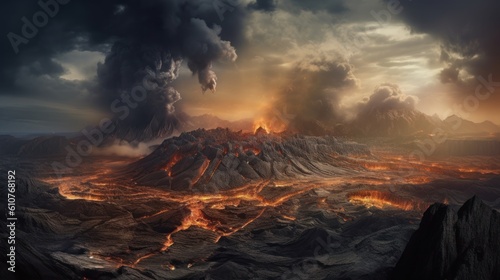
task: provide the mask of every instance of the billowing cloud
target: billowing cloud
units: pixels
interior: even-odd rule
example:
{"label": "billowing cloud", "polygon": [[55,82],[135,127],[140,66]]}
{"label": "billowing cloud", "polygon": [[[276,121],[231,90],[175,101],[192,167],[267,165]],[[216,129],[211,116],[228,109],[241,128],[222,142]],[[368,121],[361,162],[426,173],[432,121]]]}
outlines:
{"label": "billowing cloud", "polygon": [[289,81],[284,90],[280,91],[276,96],[266,117],[268,121],[284,122],[290,129],[310,133],[322,133],[317,131],[309,131],[311,123],[331,124],[336,122],[342,120],[343,116],[340,106],[340,102],[342,98],[348,91],[357,86],[357,80],[353,72],[353,67],[346,61],[340,58],[336,58],[319,55],[311,57],[297,63],[290,74]]}
{"label": "billowing cloud", "polygon": [[414,110],[418,99],[414,96],[407,95],[402,92],[398,85],[388,83],[384,83],[375,89],[372,95],[363,102],[359,104],[359,111],[358,116],[364,117],[372,115],[376,113],[383,113],[392,110]]}
{"label": "billowing cloud", "polygon": [[487,80],[490,75],[498,80],[500,76],[500,56],[497,49],[500,44],[500,33],[496,31],[500,26],[500,18],[498,14],[500,7],[500,1],[481,0],[477,1],[463,0],[453,0],[435,1],[427,0],[417,1],[406,0],[401,1],[403,9],[401,16],[410,27],[414,33],[427,33],[440,41],[442,50],[441,59],[445,65],[440,77],[442,82],[458,85],[453,91],[460,94],[456,96],[458,101],[471,94],[479,83],[478,78],[482,77]]}
{"label": "billowing cloud", "polygon": [[[96,1],[72,2],[64,5],[52,0],[50,8],[54,15],[53,21],[37,29],[32,40],[1,46],[5,58],[0,79],[8,82],[3,84],[6,90],[1,93],[16,92],[18,86],[12,82],[20,79],[23,73],[33,76],[51,76],[55,81],[64,82],[60,77],[67,72],[62,65],[54,58],[63,53],[70,53],[74,50],[89,51],[100,51],[106,53],[106,58],[98,67],[96,83],[91,87],[92,95],[104,109],[123,112],[122,116],[127,115],[126,124],[145,128],[153,123],[161,123],[169,119],[174,111],[174,103],[180,99],[179,93],[171,87],[171,82],[177,78],[182,61],[185,61],[192,74],[197,76],[202,90],[216,91],[217,77],[212,64],[217,61],[234,62],[237,57],[235,48],[230,42],[233,38],[239,44],[241,40],[242,28],[247,9],[243,1],[226,1],[219,3],[205,0],[139,1],[114,0],[103,2]],[[146,76],[156,87],[148,92],[147,96],[139,105],[123,99],[136,87],[142,84]],[[14,14],[33,14],[43,7],[33,6],[33,12],[22,5],[12,4],[6,9],[12,9]],[[19,30],[14,30],[17,36],[26,36],[22,21],[13,20],[3,25],[12,28],[19,25]],[[131,108],[121,110],[122,106],[112,105],[117,99]],[[16,58],[5,54],[12,53],[14,49],[18,54]],[[2,29],[7,34],[15,33]]]}
{"label": "billowing cloud", "polygon": [[500,105],[500,95],[497,94],[500,77],[500,56],[498,50],[500,43],[500,33],[496,31],[500,28],[500,18],[497,13],[500,9],[500,1],[480,0],[476,1],[464,0],[449,0],[437,1],[425,0],[419,1],[403,0],[401,2],[403,9],[400,16],[411,29],[413,33],[427,33],[441,44],[441,61],[443,68],[438,77],[443,84],[445,91],[441,91],[440,98],[448,100],[445,111],[451,111],[456,114],[476,120],[493,119],[499,121],[497,112]]}
{"label": "billowing cloud", "polygon": [[[87,101],[97,101],[101,109],[109,111],[114,100],[121,100],[115,109],[123,107],[122,94],[128,94],[148,76],[148,81],[158,85],[134,108],[129,107],[129,116],[122,121],[121,127],[161,127],[170,130],[175,123],[175,111],[185,110],[188,114],[214,113],[230,119],[253,117],[257,109],[271,102],[287,112],[293,110],[308,118],[341,119],[346,116],[342,110],[359,102],[363,96],[382,81],[392,81],[421,99],[420,109],[429,108],[426,113],[444,112],[453,102],[461,103],[481,85],[482,98],[492,89],[472,77],[482,76],[487,82],[500,80],[499,59],[496,49],[499,41],[497,16],[498,3],[482,0],[476,2],[447,0],[436,3],[429,1],[402,1],[403,10],[399,15],[391,14],[381,22],[371,14],[372,10],[385,17],[388,1],[349,1],[343,0],[321,1],[277,0],[115,0],[105,1],[87,0],[59,4],[54,16],[25,43],[19,43],[17,55],[6,35],[0,43],[2,66],[0,73],[0,98],[31,99],[30,104],[46,99],[75,108],[94,106]],[[0,28],[2,34],[14,33],[23,37],[23,16],[30,21],[41,8],[36,2],[29,4],[9,0],[4,5],[4,23]],[[500,95],[492,93],[487,102],[481,100],[477,120],[496,118]],[[354,90],[346,83],[321,78],[322,73],[329,73],[336,77],[342,77],[342,72],[353,73],[353,67],[360,86]],[[356,109],[348,112],[348,118],[355,117]],[[317,53],[326,53],[323,58],[314,58]],[[217,89],[217,94],[199,94]],[[288,101],[285,96],[298,102],[300,106]],[[44,3],[59,3],[54,0],[44,0]],[[317,86],[309,85],[311,80],[317,81]],[[117,115],[124,115],[124,108]]]}

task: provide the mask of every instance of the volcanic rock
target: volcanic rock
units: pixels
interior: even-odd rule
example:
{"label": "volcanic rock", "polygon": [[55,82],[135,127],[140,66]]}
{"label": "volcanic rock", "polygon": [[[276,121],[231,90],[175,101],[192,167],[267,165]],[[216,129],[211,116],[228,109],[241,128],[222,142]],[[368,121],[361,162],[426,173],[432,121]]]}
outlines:
{"label": "volcanic rock", "polygon": [[341,141],[332,136],[322,137],[304,136],[285,134],[250,133],[236,132],[221,128],[212,130],[201,129],[187,133],[166,140],[150,155],[130,165],[127,172],[132,174],[136,182],[147,185],[161,187],[174,190],[221,190],[239,187],[251,182],[263,180],[297,178],[313,175],[324,177],[330,177],[342,172],[335,164],[335,155],[371,155],[367,146],[352,142]]}
{"label": "volcanic rock", "polygon": [[452,210],[450,206],[438,203],[431,206],[424,214],[418,230],[413,234],[393,272],[391,279],[500,279],[500,227],[500,214],[480,201],[476,196],[469,200],[456,212]]}

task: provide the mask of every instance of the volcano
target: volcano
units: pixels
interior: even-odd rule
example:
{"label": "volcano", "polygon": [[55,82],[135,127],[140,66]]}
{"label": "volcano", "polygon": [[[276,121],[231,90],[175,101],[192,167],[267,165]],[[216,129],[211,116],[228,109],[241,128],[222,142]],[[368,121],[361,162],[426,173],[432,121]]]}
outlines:
{"label": "volcano", "polygon": [[340,141],[331,136],[323,137],[304,136],[285,134],[266,133],[261,129],[254,134],[239,132],[234,132],[228,129],[221,129],[209,130],[199,129],[164,141],[153,153],[138,162],[131,165],[128,173],[132,174],[136,181],[141,184],[176,190],[191,190],[206,191],[211,189],[226,190],[242,186],[251,182],[263,180],[283,180],[293,178],[298,179],[313,176],[330,177],[347,172],[334,162],[334,156],[370,155],[370,151],[366,145],[350,142]]}
{"label": "volcano", "polygon": [[[4,141],[13,147],[24,147],[23,151],[36,150],[39,157],[25,158],[14,166],[19,174],[17,192],[22,210],[18,212],[23,226],[16,231],[19,240],[27,240],[28,236],[36,236],[38,242],[18,244],[20,275],[26,279],[51,277],[101,279],[301,279],[388,279],[426,208],[437,200],[456,207],[475,194],[495,209],[500,209],[498,182],[500,162],[492,158],[474,157],[443,161],[437,159],[419,162],[410,162],[391,146],[384,146],[377,142],[359,143],[331,136],[306,136],[287,132],[274,133],[261,128],[252,133],[219,128],[210,130],[200,129],[166,139],[148,155],[140,159],[96,155],[84,159],[76,171],[58,176],[44,163],[50,159],[39,156],[57,146],[58,138],[46,144],[42,138],[33,142],[6,137]],[[6,162],[12,163],[13,154],[4,154]]]}

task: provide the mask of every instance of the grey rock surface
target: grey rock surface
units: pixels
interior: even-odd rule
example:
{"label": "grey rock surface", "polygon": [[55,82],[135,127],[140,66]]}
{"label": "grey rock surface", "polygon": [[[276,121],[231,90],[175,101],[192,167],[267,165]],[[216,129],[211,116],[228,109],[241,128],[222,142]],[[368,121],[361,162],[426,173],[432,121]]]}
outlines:
{"label": "grey rock surface", "polygon": [[412,236],[401,258],[396,266],[392,275],[392,279],[482,279],[487,280],[500,279],[500,214],[486,205],[475,196],[469,200],[456,212],[450,207],[443,204],[434,204],[425,212],[419,228]]}

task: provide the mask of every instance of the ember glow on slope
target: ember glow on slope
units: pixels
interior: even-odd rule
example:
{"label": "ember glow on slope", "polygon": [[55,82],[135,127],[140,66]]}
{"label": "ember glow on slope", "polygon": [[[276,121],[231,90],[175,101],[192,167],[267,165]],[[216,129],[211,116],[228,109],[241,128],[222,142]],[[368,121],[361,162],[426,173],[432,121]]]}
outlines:
{"label": "ember glow on slope", "polygon": [[[232,11],[226,11],[222,17],[213,19],[215,13],[202,1],[196,2],[203,9],[193,9],[190,17],[209,15],[209,27],[220,33],[220,39],[235,48],[237,56],[219,60],[219,54],[214,53],[209,60],[217,76],[217,93],[202,95],[198,79],[192,75],[200,73],[196,67],[189,70],[186,59],[183,64],[180,77],[173,83],[183,99],[175,104],[177,109],[195,115],[210,113],[229,120],[256,117],[272,103],[277,94],[290,86],[293,70],[309,68],[311,61],[340,61],[349,65],[357,81],[356,86],[336,91],[334,101],[345,117],[353,117],[355,104],[372,94],[375,87],[383,83],[397,84],[404,93],[418,97],[417,109],[429,114],[437,113],[441,117],[462,113],[459,106],[478,84],[473,77],[493,75],[491,80],[496,81],[499,70],[490,44],[498,40],[498,21],[482,15],[486,11],[495,11],[498,4],[490,1],[461,1],[463,10],[472,5],[464,18],[474,23],[467,34],[453,27],[463,11],[459,8],[447,9],[441,25],[430,27],[421,23],[421,16],[434,9],[439,12],[449,2],[435,8],[432,1],[421,1],[417,4],[407,1],[396,2],[398,13],[391,13],[390,5],[396,5],[389,0],[371,1],[298,1],[292,0],[266,1],[240,0]],[[98,26],[92,26],[90,18],[78,17],[76,23],[70,20],[74,14],[89,6],[63,6],[59,15],[28,44],[20,46],[19,55],[13,56],[11,43],[6,39],[2,41],[2,56],[7,59],[1,79],[9,82],[0,89],[2,131],[35,130],[37,120],[59,130],[80,129],[85,119],[89,124],[95,120],[89,115],[68,121],[67,116],[83,108],[94,109],[97,62],[103,63],[112,50],[113,41],[106,39],[109,34],[102,34]],[[498,94],[492,96],[467,117],[475,121],[489,120],[500,123],[496,109],[500,103]],[[22,17],[39,7],[27,5],[14,4],[4,10],[14,15],[2,28],[2,33],[19,32]],[[72,40],[57,47],[50,45],[58,43],[57,32],[66,22],[83,29],[83,33],[67,34]],[[108,20],[113,22],[136,6],[116,1],[101,8],[115,12]],[[48,99],[63,105],[69,110],[54,112],[42,104],[31,114],[23,112]],[[43,112],[50,112],[59,118],[43,118]],[[492,31],[483,35],[477,25]],[[455,42],[444,34],[456,35]],[[11,104],[22,102],[24,108]],[[187,36],[198,36],[185,30]],[[475,45],[466,39],[477,40]],[[42,46],[46,51],[35,51]],[[107,107],[101,114],[107,114]]]}

